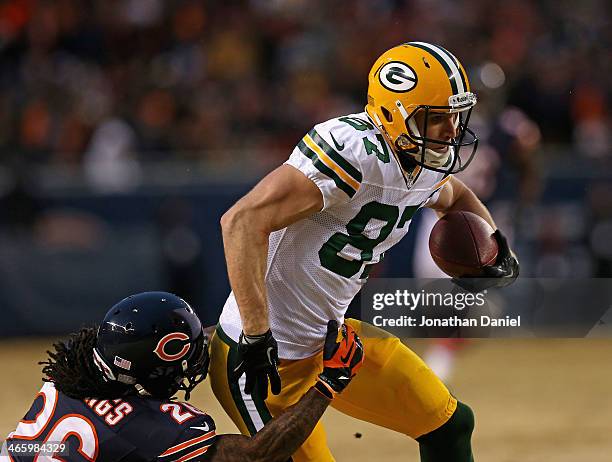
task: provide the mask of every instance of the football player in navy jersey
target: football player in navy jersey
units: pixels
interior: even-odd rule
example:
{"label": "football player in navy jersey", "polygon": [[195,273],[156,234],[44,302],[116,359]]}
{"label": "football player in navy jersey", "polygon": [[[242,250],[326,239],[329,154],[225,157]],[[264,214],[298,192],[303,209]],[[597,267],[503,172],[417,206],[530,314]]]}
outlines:
{"label": "football player in navy jersey", "polygon": [[335,395],[346,387],[364,360],[361,342],[351,327],[330,320],[323,355],[323,369],[316,382],[299,402],[271,421],[253,437],[238,435],[217,435],[213,418],[191,405],[173,398],[178,391],[184,391],[186,401],[196,385],[205,379],[208,369],[208,340],[200,321],[188,303],[176,296],[165,292],[147,292],[127,297],[110,309],[98,329],[84,328],[70,337],[68,341],[56,343],[43,365],[44,383],[31,408],[8,437],[1,457],[16,462],[35,460],[105,461],[286,461],[308,436]]}

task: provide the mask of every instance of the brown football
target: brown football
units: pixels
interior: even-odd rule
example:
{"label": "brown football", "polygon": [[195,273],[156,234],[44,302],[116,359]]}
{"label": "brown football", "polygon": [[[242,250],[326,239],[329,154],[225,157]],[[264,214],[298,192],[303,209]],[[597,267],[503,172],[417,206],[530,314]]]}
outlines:
{"label": "brown football", "polygon": [[482,274],[483,267],[494,264],[499,250],[497,242],[493,235],[494,230],[484,219],[473,213],[465,211],[454,211],[447,214],[437,221],[431,232],[429,240],[429,248],[433,259],[440,269],[452,277],[463,277],[478,276]]}

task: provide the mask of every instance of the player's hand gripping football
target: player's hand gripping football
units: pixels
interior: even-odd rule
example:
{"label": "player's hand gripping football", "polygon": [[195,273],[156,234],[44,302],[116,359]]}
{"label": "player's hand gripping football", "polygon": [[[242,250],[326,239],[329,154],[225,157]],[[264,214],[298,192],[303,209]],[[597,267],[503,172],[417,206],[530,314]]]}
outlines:
{"label": "player's hand gripping football", "polygon": [[329,320],[327,327],[327,332],[323,352],[323,371],[318,377],[315,388],[329,399],[333,399],[337,394],[343,391],[362,365],[365,357],[362,343],[352,327],[343,324],[338,329],[338,322],[334,320]]}
{"label": "player's hand gripping football", "polygon": [[255,387],[257,387],[257,391],[261,398],[265,400],[268,395],[268,378],[270,382],[270,387],[273,394],[278,395],[281,390],[281,381],[277,366],[279,362],[277,343],[272,334],[270,329],[262,335],[246,335],[241,333],[238,344],[238,365],[234,368],[233,379],[238,380],[245,372],[246,378],[244,390],[246,394],[252,394]]}
{"label": "player's hand gripping football", "polygon": [[454,278],[453,282],[464,289],[468,291],[476,293],[492,287],[504,287],[514,282],[519,274],[519,263],[515,255],[509,247],[506,237],[505,237],[498,228],[493,234],[498,244],[498,255],[494,265],[484,267],[482,276],[478,277],[460,278]]}

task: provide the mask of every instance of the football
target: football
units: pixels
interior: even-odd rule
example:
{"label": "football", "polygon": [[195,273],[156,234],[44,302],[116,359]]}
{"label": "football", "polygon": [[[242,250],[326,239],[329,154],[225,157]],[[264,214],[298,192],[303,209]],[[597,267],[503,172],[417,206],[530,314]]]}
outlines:
{"label": "football", "polygon": [[483,267],[494,264],[499,250],[497,242],[493,235],[494,230],[484,219],[473,213],[465,211],[454,211],[447,214],[437,221],[431,232],[429,240],[429,247],[432,258],[441,270],[452,277],[476,277],[482,275]]}

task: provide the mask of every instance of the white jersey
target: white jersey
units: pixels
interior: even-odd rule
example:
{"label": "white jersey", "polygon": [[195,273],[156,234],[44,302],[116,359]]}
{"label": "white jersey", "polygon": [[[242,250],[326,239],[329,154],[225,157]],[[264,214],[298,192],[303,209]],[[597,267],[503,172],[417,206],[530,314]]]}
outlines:
{"label": "white jersey", "polygon": [[[270,326],[279,346],[280,359],[300,359],[311,356],[322,349],[328,320],[335,319],[342,323],[349,304],[365,283],[372,267],[384,257],[385,252],[406,235],[413,214],[430,199],[448,178],[444,174],[416,167],[412,179],[402,169],[380,132],[364,112],[333,119],[317,125],[300,142],[286,162],[300,171],[317,185],[323,196],[324,205],[321,211],[270,235],[266,279]],[[220,319],[220,326],[228,336],[237,341],[242,328],[239,312],[233,293],[229,294]]]}

